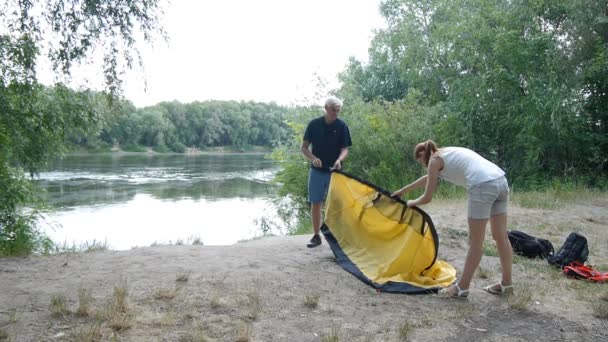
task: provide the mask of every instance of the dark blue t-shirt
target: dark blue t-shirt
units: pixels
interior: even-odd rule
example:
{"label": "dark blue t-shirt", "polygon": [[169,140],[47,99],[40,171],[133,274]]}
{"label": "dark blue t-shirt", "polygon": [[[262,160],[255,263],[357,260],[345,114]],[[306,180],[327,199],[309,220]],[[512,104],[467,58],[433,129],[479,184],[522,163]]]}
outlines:
{"label": "dark blue t-shirt", "polygon": [[324,116],[311,120],[307,127],[304,135],[304,139],[312,144],[312,153],[322,161],[323,170],[328,171],[334,165],[340,154],[341,149],[352,145],[349,129],[345,122],[338,118],[330,124],[326,124]]}

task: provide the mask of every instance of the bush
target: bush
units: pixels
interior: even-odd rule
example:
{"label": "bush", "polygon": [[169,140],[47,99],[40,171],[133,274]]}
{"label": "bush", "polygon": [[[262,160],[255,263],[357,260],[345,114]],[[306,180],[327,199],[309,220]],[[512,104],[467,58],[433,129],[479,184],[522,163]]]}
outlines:
{"label": "bush", "polygon": [[0,256],[18,256],[27,255],[36,252],[48,252],[52,247],[52,241],[36,228],[36,223],[40,216],[38,210],[25,211],[19,208],[26,203],[36,205],[39,200],[35,195],[35,188],[32,182],[25,175],[22,169],[9,167],[6,163],[0,166],[0,184],[7,186],[6,191],[0,192]]}
{"label": "bush", "polygon": [[177,142],[175,143],[170,145],[169,147],[173,152],[180,153],[185,153],[187,148],[186,147],[185,145],[179,142]]}
{"label": "bush", "polygon": [[160,145],[153,147],[153,149],[154,151],[160,153],[166,153],[171,151],[167,146],[163,144],[164,145]]}
{"label": "bush", "polygon": [[122,147],[123,152],[124,151],[131,152],[147,152],[147,150],[144,146],[133,144],[129,144]]}

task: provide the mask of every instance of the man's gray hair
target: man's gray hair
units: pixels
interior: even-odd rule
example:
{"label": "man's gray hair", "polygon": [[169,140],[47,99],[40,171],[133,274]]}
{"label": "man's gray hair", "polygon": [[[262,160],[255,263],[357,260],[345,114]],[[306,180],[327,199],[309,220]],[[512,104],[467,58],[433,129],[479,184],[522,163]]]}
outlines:
{"label": "man's gray hair", "polygon": [[336,97],[332,96],[331,96],[327,98],[325,102],[325,107],[342,107],[342,101]]}

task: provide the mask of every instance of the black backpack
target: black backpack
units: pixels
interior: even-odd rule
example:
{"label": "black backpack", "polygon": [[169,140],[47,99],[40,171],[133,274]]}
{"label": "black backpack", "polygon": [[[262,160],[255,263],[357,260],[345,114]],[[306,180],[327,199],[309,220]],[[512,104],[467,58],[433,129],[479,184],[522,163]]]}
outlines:
{"label": "black backpack", "polygon": [[583,236],[577,233],[573,232],[568,237],[557,253],[548,258],[548,263],[551,265],[562,268],[568,265],[574,261],[577,261],[584,264],[588,256],[588,250],[587,239]]}
{"label": "black backpack", "polygon": [[554,248],[550,241],[532,236],[520,231],[513,230],[508,232],[508,237],[512,247],[513,251],[517,254],[531,258],[535,258],[539,257],[545,259],[554,253]]}

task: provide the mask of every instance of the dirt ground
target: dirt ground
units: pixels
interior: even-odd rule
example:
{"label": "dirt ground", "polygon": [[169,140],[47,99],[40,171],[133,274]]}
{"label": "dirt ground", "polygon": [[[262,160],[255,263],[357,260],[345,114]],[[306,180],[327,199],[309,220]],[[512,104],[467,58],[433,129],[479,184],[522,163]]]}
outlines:
{"label": "dirt ground", "polygon": [[[499,263],[488,231],[484,257],[473,283],[468,301],[443,299],[433,295],[407,295],[378,293],[345,271],[337,264],[326,242],[317,249],[308,249],[305,245],[310,236],[271,237],[220,247],[196,245],[147,247],[124,251],[107,251],[0,260],[0,341],[405,341],[608,341],[608,284],[597,284],[567,278],[544,261],[515,258],[514,272],[516,292],[511,298],[496,298],[482,291],[482,287],[499,279]],[[602,196],[575,200],[545,209],[531,209],[512,204],[509,227],[551,240],[557,250],[571,231],[579,231],[589,239],[589,261],[597,270],[608,271],[608,196]],[[424,208],[433,218],[440,236],[440,259],[446,260],[461,271],[467,244],[466,210],[464,201],[437,201]]]}

